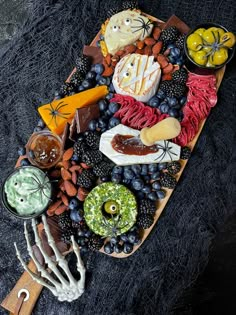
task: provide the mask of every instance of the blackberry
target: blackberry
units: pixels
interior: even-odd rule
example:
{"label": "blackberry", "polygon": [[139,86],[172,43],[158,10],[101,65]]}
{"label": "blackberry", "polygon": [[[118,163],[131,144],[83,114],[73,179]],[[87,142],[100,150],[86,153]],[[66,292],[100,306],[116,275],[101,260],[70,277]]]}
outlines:
{"label": "blackberry", "polygon": [[153,216],[152,216],[149,214],[141,214],[138,216],[137,223],[136,221],[137,226],[143,229],[147,229],[148,228],[153,224],[154,220]]}
{"label": "blackberry", "polygon": [[168,163],[167,168],[168,173],[172,175],[173,175],[177,174],[180,170],[181,169],[181,165],[180,162],[176,161],[175,161]]}
{"label": "blackberry", "polygon": [[84,152],[81,159],[85,164],[89,166],[93,166],[98,163],[102,161],[103,157],[101,151],[97,150],[89,150],[85,152]]}
{"label": "blackberry", "polygon": [[87,145],[94,150],[98,150],[99,148],[100,139],[100,135],[99,133],[95,131],[96,132],[92,131],[88,131],[86,132],[85,133],[85,140]]}
{"label": "blackberry", "polygon": [[81,75],[85,75],[90,69],[91,65],[91,61],[89,57],[84,55],[82,56],[77,58],[75,62],[77,70]]}
{"label": "blackberry", "polygon": [[139,212],[142,214],[148,214],[152,216],[154,215],[156,211],[156,207],[155,202],[148,199],[142,199],[139,204]]}
{"label": "blackberry", "polygon": [[99,236],[94,234],[94,235],[91,236],[88,241],[88,248],[93,251],[97,251],[100,250],[104,243],[104,240]]}
{"label": "blackberry", "polygon": [[58,217],[58,226],[63,230],[67,230],[71,228],[71,224],[72,222],[71,220],[68,212],[65,212],[61,214]]}
{"label": "blackberry", "polygon": [[166,96],[170,97],[174,97],[178,98],[184,95],[186,90],[186,86],[183,84],[178,83],[180,82],[176,82],[172,80],[164,80],[166,81],[162,81],[160,85],[159,90],[163,92],[165,95]]}
{"label": "blackberry", "polygon": [[84,79],[84,77],[80,72],[76,71],[76,73],[75,71],[71,77],[70,81],[73,85],[74,83],[74,86],[78,88],[80,86]]}
{"label": "blackberry", "polygon": [[120,8],[116,7],[112,8],[108,10],[106,16],[107,14],[107,18],[109,18],[118,13],[119,11],[120,13]]}
{"label": "blackberry", "polygon": [[61,86],[60,91],[60,95],[64,96],[63,97],[71,95],[76,92],[76,88],[74,84],[70,82],[66,82]]}
{"label": "blackberry", "polygon": [[61,238],[62,242],[67,243],[65,244],[70,244],[71,242],[71,236],[74,235],[74,231],[71,229],[67,230],[66,230],[62,232]]}
{"label": "blackberry", "polygon": [[138,7],[138,1],[134,1],[130,0],[132,1],[124,1],[122,4],[122,10],[135,9],[139,8]]}
{"label": "blackberry", "polygon": [[189,159],[191,155],[191,149],[188,147],[186,146],[181,148],[180,159],[185,160]]}
{"label": "blackberry", "polygon": [[109,175],[111,170],[112,166],[111,164],[105,161],[101,161],[101,162],[97,164],[93,167],[93,171],[96,176],[100,177],[104,177]]}
{"label": "blackberry", "polygon": [[77,184],[80,186],[88,189],[92,187],[94,182],[94,175],[92,171],[88,169],[85,169],[78,177]]}
{"label": "blackberry", "polygon": [[78,142],[75,142],[73,147],[74,153],[74,154],[80,158],[81,158],[84,153],[89,149],[85,142],[81,141],[76,141]]}
{"label": "blackberry", "polygon": [[81,226],[80,222],[78,222],[72,221],[71,225],[73,229],[79,229]]}
{"label": "blackberry", "polygon": [[175,81],[181,84],[186,84],[187,78],[188,78],[188,74],[186,70],[183,68],[182,68],[178,70],[173,73],[172,76],[173,81]]}
{"label": "blackberry", "polygon": [[171,175],[168,173],[163,173],[160,178],[160,182],[161,186],[167,188],[171,189],[175,188],[175,187],[177,183],[176,179]]}
{"label": "blackberry", "polygon": [[179,36],[180,32],[179,31],[175,26],[172,26],[167,28],[162,31],[159,39],[162,41],[163,41],[164,44],[168,44],[173,42],[176,41]]}
{"label": "blackberry", "polygon": [[175,43],[176,47],[180,49],[181,50],[185,49],[184,48],[184,44],[186,35],[184,34],[183,34],[179,36]]}

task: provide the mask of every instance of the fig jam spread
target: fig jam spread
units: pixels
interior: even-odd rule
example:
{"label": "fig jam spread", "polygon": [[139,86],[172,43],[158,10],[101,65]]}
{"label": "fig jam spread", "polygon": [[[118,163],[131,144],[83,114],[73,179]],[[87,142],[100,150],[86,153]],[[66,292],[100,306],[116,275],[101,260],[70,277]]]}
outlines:
{"label": "fig jam spread", "polygon": [[[130,155],[138,155],[140,156],[158,152],[158,149],[156,145],[149,146],[145,146],[140,140],[136,140],[136,137],[135,137],[131,135],[124,135],[118,134],[113,137],[113,138],[111,142],[112,148],[116,151],[123,154]],[[134,138],[134,141],[130,140],[131,141],[126,141],[126,140]]]}

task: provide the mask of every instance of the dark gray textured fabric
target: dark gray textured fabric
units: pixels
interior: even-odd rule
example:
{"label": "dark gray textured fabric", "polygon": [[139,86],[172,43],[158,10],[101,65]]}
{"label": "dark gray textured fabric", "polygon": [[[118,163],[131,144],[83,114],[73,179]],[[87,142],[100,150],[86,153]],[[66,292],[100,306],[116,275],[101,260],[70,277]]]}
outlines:
{"label": "dark gray textured fabric", "polygon": [[[234,59],[226,69],[226,73],[218,94],[218,104],[212,111],[181,179],[162,215],[152,232],[140,249],[127,259],[116,259],[97,253],[90,256],[86,284],[86,290],[82,297],[73,303],[59,303],[48,290],[44,290],[34,310],[34,314],[91,314],[95,315],[122,314],[169,314],[176,300],[185,288],[189,286],[207,264],[210,242],[226,218],[235,210],[236,182],[235,174],[236,116],[236,71]],[[74,66],[74,61],[84,44],[88,44],[96,34],[106,17],[106,11],[115,4],[120,5],[122,1],[80,1],[76,0],[58,1],[50,0],[38,1],[34,0],[30,7],[31,13],[23,28],[13,40],[0,49],[0,155],[1,181],[13,168],[17,158],[16,147],[25,143],[30,135],[38,118],[36,107],[53,98],[54,92],[68,76]],[[233,0],[219,1],[202,0],[194,1],[148,1],[140,1],[141,9],[165,21],[174,13],[191,27],[199,23],[212,21],[220,23],[235,33],[236,9]],[[0,268],[1,272],[0,287],[0,301],[10,291],[22,272],[14,252],[13,242],[17,241],[25,259],[27,259],[22,222],[11,217],[1,208],[0,217],[0,231],[1,249]],[[1,308],[0,313],[5,313]]]}

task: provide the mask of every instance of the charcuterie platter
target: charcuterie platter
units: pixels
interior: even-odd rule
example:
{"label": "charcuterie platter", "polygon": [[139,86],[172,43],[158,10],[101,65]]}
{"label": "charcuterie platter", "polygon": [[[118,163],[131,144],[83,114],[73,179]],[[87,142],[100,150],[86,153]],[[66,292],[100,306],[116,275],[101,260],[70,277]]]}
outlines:
{"label": "charcuterie platter", "polygon": [[[215,51],[207,56],[210,66],[198,67],[186,58],[186,38],[189,31],[189,27],[174,15],[166,23],[133,8],[112,14],[101,26],[101,30],[90,45],[84,47],[83,54],[77,59],[75,68],[50,103],[38,107],[40,119],[26,146],[21,150],[16,169],[5,181],[2,196],[4,206],[14,215],[20,219],[28,219],[39,217],[43,212],[42,222],[37,225],[34,218],[32,222],[37,244],[45,261],[49,262],[53,254],[52,249],[60,266],[63,259],[62,255],[74,250],[78,258],[78,269],[83,279],[84,268],[78,253],[85,256],[87,252],[99,251],[103,254],[118,258],[125,258],[133,254],[142,244],[155,226],[181,176],[212,107],[217,104],[217,91],[224,76],[225,64],[218,68]],[[75,295],[69,298],[64,293],[60,295],[56,283],[54,288],[49,287],[55,296],[62,300],[72,300],[79,297],[83,292],[84,283],[80,282]],[[18,292],[18,287],[23,285],[21,279],[12,292],[1,305],[14,313],[15,305],[11,298]],[[38,265],[30,261],[31,269],[43,271],[47,280],[52,278]],[[29,271],[16,246],[17,256],[27,272]],[[27,228],[25,228],[28,252],[34,257],[33,251],[28,243]],[[37,292],[44,283],[38,277]],[[222,36],[229,33],[224,28]],[[29,303],[35,303],[36,295]],[[59,247],[59,253],[55,248],[54,243]],[[233,52],[229,46],[229,57]],[[53,266],[53,272],[57,273]]]}

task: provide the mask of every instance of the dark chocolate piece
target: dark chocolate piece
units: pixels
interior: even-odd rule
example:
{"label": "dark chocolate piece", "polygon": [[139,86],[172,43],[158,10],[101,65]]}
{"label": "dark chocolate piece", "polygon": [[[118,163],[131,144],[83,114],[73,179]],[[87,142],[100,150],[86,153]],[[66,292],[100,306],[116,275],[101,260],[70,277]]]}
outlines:
{"label": "dark chocolate piece", "polygon": [[103,59],[103,54],[102,56],[101,49],[99,47],[91,46],[89,46],[85,45],[83,49],[83,54],[89,57],[91,57],[92,61],[93,64],[100,63],[102,63]]}
{"label": "dark chocolate piece", "polygon": [[70,132],[69,137],[71,140],[75,140],[76,134],[86,131],[88,128],[88,126],[89,122],[93,119],[97,119],[99,116],[99,108],[97,104],[91,104],[91,105],[77,109],[74,117],[71,124],[70,128]]}

